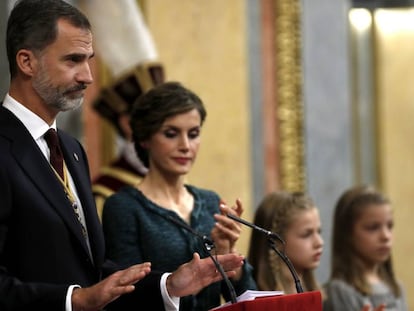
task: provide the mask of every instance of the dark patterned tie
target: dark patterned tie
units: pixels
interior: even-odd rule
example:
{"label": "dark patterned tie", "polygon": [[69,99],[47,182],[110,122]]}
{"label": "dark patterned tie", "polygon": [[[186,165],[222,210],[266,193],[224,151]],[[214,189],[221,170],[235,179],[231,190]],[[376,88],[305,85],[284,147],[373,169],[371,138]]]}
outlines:
{"label": "dark patterned tie", "polygon": [[89,246],[88,236],[87,238],[87,232],[85,228],[84,222],[81,217],[74,195],[69,187],[68,180],[64,178],[63,169],[63,155],[61,150],[57,133],[54,129],[50,128],[44,135],[46,141],[50,150],[50,163],[58,174],[59,174],[62,180],[61,181],[68,199],[69,200],[81,227],[83,235],[87,242]]}
{"label": "dark patterned tie", "polygon": [[47,143],[50,150],[50,163],[55,170],[63,180],[64,176],[63,175],[63,155],[61,150],[57,133],[54,129],[50,128],[44,135],[44,137]]}

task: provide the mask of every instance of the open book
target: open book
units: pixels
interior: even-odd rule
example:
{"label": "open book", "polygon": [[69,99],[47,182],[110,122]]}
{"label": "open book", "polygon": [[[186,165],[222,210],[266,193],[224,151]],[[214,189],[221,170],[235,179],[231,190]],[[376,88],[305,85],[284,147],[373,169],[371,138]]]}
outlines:
{"label": "open book", "polygon": [[[282,295],[285,293],[282,291],[262,291],[248,290],[244,292],[244,293],[237,297],[237,302],[239,302],[249,300],[253,300],[257,298],[262,297],[275,296]],[[226,302],[220,306],[213,309],[210,310],[217,310],[223,307],[231,304],[231,302]]]}

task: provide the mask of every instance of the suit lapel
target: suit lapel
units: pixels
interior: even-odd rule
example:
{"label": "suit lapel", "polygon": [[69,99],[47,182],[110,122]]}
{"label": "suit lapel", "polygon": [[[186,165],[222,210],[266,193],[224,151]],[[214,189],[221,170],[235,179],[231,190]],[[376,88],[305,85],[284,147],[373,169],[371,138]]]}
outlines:
{"label": "suit lapel", "polygon": [[14,154],[20,163],[23,169],[39,190],[46,198],[49,202],[51,207],[58,213],[66,224],[68,228],[76,237],[86,252],[89,254],[85,240],[82,234],[81,228],[71,205],[64,191],[63,187],[55,175],[49,164],[43,155],[35,142],[31,140],[34,147],[29,149],[34,151],[30,153],[28,152],[22,153],[22,145],[17,140],[13,146],[17,147],[13,149]]}
{"label": "suit lapel", "polygon": [[80,201],[81,201],[87,227],[91,249],[94,259],[95,264],[99,265],[103,262],[104,254],[104,243],[102,229],[99,220],[91,188],[88,164],[86,158],[85,154],[78,142],[68,137],[65,133],[58,131],[66,164],[75,183]]}
{"label": "suit lapel", "polygon": [[[69,230],[77,239],[86,253],[89,254],[85,240],[82,234],[80,225],[78,221],[71,205],[65,194],[63,187],[58,180],[48,162],[24,125],[9,111],[1,106],[0,120],[3,124],[1,135],[3,135],[11,141],[11,152],[22,169],[38,190],[46,199],[54,210],[59,214]],[[78,184],[76,179],[77,189],[82,189],[84,185],[82,183]]]}

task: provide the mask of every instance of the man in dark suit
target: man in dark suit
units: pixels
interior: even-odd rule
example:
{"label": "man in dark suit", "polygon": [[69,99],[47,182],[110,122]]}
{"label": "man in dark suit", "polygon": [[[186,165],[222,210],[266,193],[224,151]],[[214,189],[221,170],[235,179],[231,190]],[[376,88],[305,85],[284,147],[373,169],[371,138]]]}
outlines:
{"label": "man in dark suit", "polygon": [[[56,130],[56,117],[59,112],[73,109],[81,105],[85,88],[93,81],[88,63],[93,56],[92,35],[88,19],[75,8],[61,0],[22,0],[17,3],[10,15],[7,27],[7,49],[11,79],[9,91],[0,109],[0,310],[63,310],[96,310],[104,308],[119,310],[125,310],[133,305],[135,310],[146,308],[151,310],[176,309],[178,297],[195,293],[207,285],[220,279],[211,261],[207,259],[202,260],[195,254],[194,259],[171,274],[162,275],[151,272],[150,263],[132,266],[121,270],[105,260],[104,241],[91,190],[90,179],[86,154],[78,141],[61,131],[57,130],[64,161],[61,175],[49,163],[51,151],[44,135],[51,129]],[[219,258],[226,269],[233,270],[242,265],[242,256],[226,255]],[[234,271],[230,271],[229,275],[234,276]]]}

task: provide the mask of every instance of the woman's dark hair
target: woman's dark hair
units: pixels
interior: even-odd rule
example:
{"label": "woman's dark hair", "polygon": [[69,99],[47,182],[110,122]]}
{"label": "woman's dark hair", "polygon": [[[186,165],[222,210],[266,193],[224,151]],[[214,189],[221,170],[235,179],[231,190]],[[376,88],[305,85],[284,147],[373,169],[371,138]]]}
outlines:
{"label": "woman's dark hair", "polygon": [[35,52],[39,52],[55,41],[57,34],[57,24],[58,20],[63,19],[67,21],[74,26],[83,29],[90,30],[91,26],[86,16],[73,6],[61,0],[20,0],[15,5],[8,19],[6,39],[7,53],[11,78],[15,76],[17,72],[16,56],[18,51],[22,49],[27,49]]}
{"label": "woman's dark hair", "polygon": [[176,115],[188,112],[195,109],[199,112],[202,125],[206,117],[206,111],[201,99],[195,93],[188,89],[178,82],[166,82],[155,87],[140,97],[135,103],[130,116],[130,124],[133,134],[133,139],[135,143],[135,148],[138,156],[145,166],[149,167],[149,162],[148,153],[146,149],[142,147],[140,143],[147,140],[161,128],[166,119]]}

